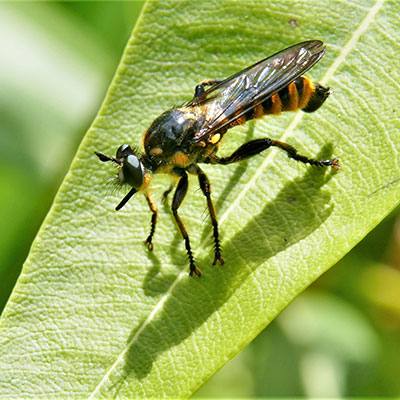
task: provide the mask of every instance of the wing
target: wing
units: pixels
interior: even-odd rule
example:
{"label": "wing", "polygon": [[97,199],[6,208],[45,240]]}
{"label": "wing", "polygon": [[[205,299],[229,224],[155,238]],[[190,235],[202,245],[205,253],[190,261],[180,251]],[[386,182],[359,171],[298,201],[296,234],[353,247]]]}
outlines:
{"label": "wing", "polygon": [[214,85],[202,94],[191,101],[187,106],[200,106],[204,109],[206,117],[203,126],[199,129],[194,138],[196,142],[201,141],[212,133],[222,128],[274,94],[286,86],[308,70],[318,62],[325,52],[325,45],[317,39],[296,44],[256,63],[249,67]]}

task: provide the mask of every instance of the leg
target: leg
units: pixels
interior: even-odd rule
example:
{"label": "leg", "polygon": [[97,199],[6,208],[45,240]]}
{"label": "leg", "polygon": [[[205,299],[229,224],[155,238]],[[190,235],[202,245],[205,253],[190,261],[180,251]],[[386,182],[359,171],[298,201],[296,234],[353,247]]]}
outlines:
{"label": "leg", "polygon": [[211,197],[211,188],[210,183],[205,173],[198,167],[197,167],[196,171],[198,176],[199,182],[200,187],[207,200],[207,204],[212,223],[213,227],[214,243],[214,249],[215,257],[213,263],[214,266],[219,260],[222,266],[225,262],[221,255],[221,249],[220,245],[218,227],[218,223],[214,206]]}
{"label": "leg", "polygon": [[145,195],[150,208],[152,212],[151,227],[150,233],[146,240],[145,239],[145,243],[150,251],[152,251],[154,247],[152,242],[153,236],[154,235],[157,221],[157,217],[158,213],[156,206],[154,202],[148,193],[145,194]]}
{"label": "leg", "polygon": [[162,200],[163,204],[166,204],[167,198],[169,194],[170,194],[173,189],[175,185],[173,184],[171,184],[169,188],[163,193]]}
{"label": "leg", "polygon": [[211,86],[219,83],[223,81],[221,80],[216,80],[208,79],[210,80],[205,80],[200,83],[195,87],[195,91],[194,98],[196,98],[202,95],[205,91],[205,86]]}
{"label": "leg", "polygon": [[339,160],[336,158],[333,159],[319,160],[312,159],[302,155],[298,154],[296,149],[288,144],[267,138],[262,139],[258,139],[247,142],[241,146],[230,156],[220,158],[214,155],[208,159],[208,163],[224,164],[224,165],[243,160],[259,153],[273,146],[278,147],[287,152],[288,156],[293,159],[301,162],[319,166],[330,166],[336,170],[340,170]]}
{"label": "leg", "polygon": [[192,253],[190,244],[189,237],[185,228],[183,222],[179,216],[177,211],[183,200],[187,192],[188,186],[188,177],[186,172],[182,170],[181,174],[181,178],[179,182],[176,190],[174,194],[172,205],[172,210],[174,218],[183,237],[190,265],[190,276],[193,276],[195,274],[200,277],[202,272],[198,269],[197,269],[194,262],[194,258]]}

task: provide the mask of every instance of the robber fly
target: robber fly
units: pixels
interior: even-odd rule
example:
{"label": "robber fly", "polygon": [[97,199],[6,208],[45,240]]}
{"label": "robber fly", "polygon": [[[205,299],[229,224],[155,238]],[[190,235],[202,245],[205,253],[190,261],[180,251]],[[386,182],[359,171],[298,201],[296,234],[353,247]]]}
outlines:
{"label": "robber fly", "polygon": [[[226,79],[220,80],[205,80],[196,86],[193,100],[181,107],[174,107],[157,117],[143,136],[144,151],[140,152],[127,144],[118,147],[115,158],[95,152],[102,162],[112,161],[118,168],[117,183],[132,187],[115,209],[120,210],[136,192],[144,192],[152,214],[150,233],[145,242],[151,251],[153,247],[153,241],[157,220],[157,208],[149,192],[149,184],[153,173],[167,173],[176,177],[178,182],[172,201],[172,211],[174,219],[183,237],[190,266],[190,276],[201,276],[201,272],[196,266],[188,234],[178,210],[188,190],[188,173],[198,176],[200,188],[206,199],[213,229],[214,245],[214,257],[213,266],[217,263],[224,264],[222,256],[216,212],[211,197],[210,183],[206,175],[199,166],[199,163],[226,165],[246,159],[274,146],[284,150],[290,158],[308,164],[319,166],[330,166],[336,170],[340,169],[338,158],[317,160],[298,154],[295,148],[283,142],[266,138],[252,140],[242,145],[228,157],[216,156],[220,142],[228,130],[249,120],[262,117],[267,114],[278,114],[282,111],[294,111],[299,109],[306,112],[312,112],[318,109],[330,94],[329,88],[313,82],[302,75],[320,60],[325,50],[324,44],[318,40],[311,40],[294,45],[258,62]],[[164,193],[164,200],[172,190],[173,186]]]}

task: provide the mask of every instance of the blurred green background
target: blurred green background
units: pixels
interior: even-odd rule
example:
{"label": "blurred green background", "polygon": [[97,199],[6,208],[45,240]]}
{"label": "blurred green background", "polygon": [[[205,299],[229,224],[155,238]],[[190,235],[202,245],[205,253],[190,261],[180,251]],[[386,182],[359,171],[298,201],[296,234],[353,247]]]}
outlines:
{"label": "blurred green background", "polygon": [[[82,138],[100,106],[142,6],[142,2],[0,3],[0,46],[2,53],[0,64],[0,217],[0,311],[6,303],[34,238]],[[252,343],[199,390],[195,397],[254,397],[283,396],[287,397],[400,396],[400,209],[397,209],[342,260],[299,297],[264,331]]]}

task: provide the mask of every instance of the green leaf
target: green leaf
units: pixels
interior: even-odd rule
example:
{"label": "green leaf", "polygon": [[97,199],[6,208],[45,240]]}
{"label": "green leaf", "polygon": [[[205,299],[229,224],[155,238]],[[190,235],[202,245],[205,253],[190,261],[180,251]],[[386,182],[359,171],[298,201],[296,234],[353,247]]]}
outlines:
{"label": "green leaf", "polygon": [[[25,397],[188,397],[258,334],[290,301],[352,248],[365,235],[398,204],[400,191],[398,93],[399,78],[397,28],[399,7],[395,0],[371,2],[220,2],[148,2],[124,54],[104,104],[82,144],[33,246],[18,282],[2,317],[0,329],[0,396]],[[213,185],[213,196],[220,222],[225,266],[211,267],[213,258],[211,230],[205,211],[205,201],[194,178],[180,213],[190,235],[198,265],[203,271],[203,277],[190,279],[184,246],[167,207],[161,207],[153,252],[149,253],[142,243],[148,233],[150,214],[144,196],[137,196],[117,214],[113,209],[123,195],[109,194],[102,184],[113,172],[93,156],[95,150],[110,154],[122,143],[137,144],[152,120],[167,108],[190,99],[195,85],[203,79],[224,77],[287,46],[313,37],[327,42],[327,53],[309,76],[331,86],[333,94],[319,111],[309,115],[299,112],[261,120],[229,132],[220,154],[228,154],[251,137],[271,136],[294,145],[302,154],[321,157],[339,156],[342,166],[340,173],[302,166],[275,149],[239,165],[204,167]],[[169,185],[166,176],[158,176],[152,181],[156,200]]]}

